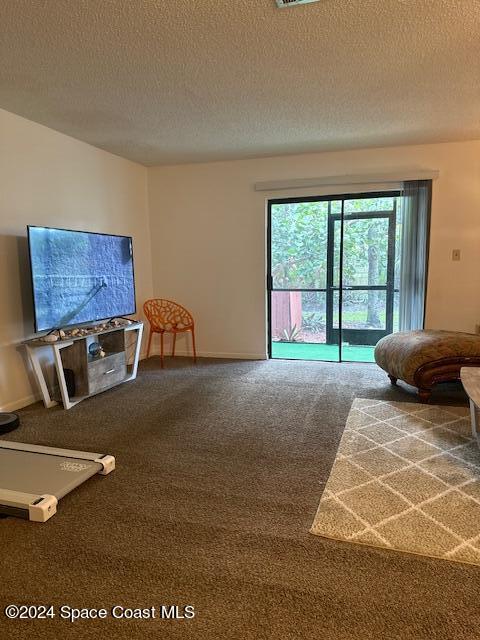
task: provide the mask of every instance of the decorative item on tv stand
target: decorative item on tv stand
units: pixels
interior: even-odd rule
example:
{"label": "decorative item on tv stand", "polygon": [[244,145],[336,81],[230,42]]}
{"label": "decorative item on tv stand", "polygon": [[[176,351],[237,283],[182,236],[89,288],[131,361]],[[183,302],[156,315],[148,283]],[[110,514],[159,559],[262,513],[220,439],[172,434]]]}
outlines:
{"label": "decorative item on tv stand", "polygon": [[[113,387],[136,378],[143,331],[143,323],[125,318],[117,318],[89,327],[82,326],[65,329],[56,329],[43,336],[24,342],[45,407],[50,408],[59,403],[51,397],[41,359],[41,355],[47,347],[51,349],[62,402],[65,409],[69,409],[82,400]],[[135,349],[132,363],[128,364],[126,336],[131,332],[136,333]]]}

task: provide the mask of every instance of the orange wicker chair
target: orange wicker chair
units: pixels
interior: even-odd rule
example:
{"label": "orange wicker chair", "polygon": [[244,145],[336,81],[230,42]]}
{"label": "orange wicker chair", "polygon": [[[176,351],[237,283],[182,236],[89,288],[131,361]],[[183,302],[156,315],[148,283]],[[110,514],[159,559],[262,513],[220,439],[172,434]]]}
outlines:
{"label": "orange wicker chair", "polygon": [[150,325],[147,353],[149,358],[152,338],[154,333],[160,333],[161,349],[161,366],[163,369],[164,361],[164,333],[173,333],[172,357],[175,353],[176,335],[179,333],[191,332],[192,336],[193,356],[194,363],[196,363],[196,357],[195,336],[194,321],[190,312],[182,306],[172,301],[164,299],[150,299],[144,303],[143,308]]}

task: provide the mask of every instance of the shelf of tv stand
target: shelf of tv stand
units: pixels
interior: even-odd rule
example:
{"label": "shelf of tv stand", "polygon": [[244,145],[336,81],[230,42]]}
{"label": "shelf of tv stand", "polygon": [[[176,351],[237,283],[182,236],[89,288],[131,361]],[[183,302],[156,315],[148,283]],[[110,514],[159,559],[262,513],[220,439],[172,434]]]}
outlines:
{"label": "shelf of tv stand", "polygon": [[[58,404],[50,395],[39,356],[41,349],[49,348],[53,353],[53,358],[63,405],[65,409],[69,409],[82,400],[118,385],[136,378],[143,330],[143,322],[132,322],[97,330],[91,328],[86,335],[69,335],[62,339],[52,342],[46,342],[39,338],[25,342],[27,351],[45,406],[49,408]],[[132,365],[128,365],[126,337],[127,332],[136,332],[135,351]],[[105,354],[104,357],[92,357],[87,348],[92,342],[99,342]],[[75,394],[70,397],[68,389],[74,379]]]}

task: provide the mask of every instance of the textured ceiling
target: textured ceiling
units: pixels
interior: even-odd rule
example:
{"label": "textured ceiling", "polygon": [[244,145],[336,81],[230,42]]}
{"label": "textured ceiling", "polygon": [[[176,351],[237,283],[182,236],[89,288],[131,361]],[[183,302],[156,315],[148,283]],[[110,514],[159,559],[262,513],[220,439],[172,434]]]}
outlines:
{"label": "textured ceiling", "polygon": [[0,107],[145,165],[261,156],[321,150],[480,138],[480,0],[330,0],[280,9],[273,0],[0,0]]}

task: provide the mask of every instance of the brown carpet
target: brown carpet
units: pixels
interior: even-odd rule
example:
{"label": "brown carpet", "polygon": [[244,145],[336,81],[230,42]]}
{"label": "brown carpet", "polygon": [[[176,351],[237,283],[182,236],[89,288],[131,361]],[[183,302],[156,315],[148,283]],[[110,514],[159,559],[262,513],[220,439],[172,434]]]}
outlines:
{"label": "brown carpet", "polygon": [[[196,367],[180,357],[161,372],[157,357],[142,365],[139,379],[91,399],[66,412],[58,409],[47,411],[37,404],[21,412],[22,427],[8,439],[62,447],[108,452],[116,455],[118,467],[112,476],[94,478],[60,501],[58,514],[43,526],[16,519],[0,520],[0,638],[111,638],[280,639],[307,638],[327,640],[402,639],[456,640],[480,638],[479,571],[476,567],[318,538],[308,532],[333,462],[353,397],[412,400],[405,388],[391,388],[384,374],[373,365],[284,362],[249,362],[203,361]],[[59,619],[30,622],[5,620],[3,606],[10,603],[63,604],[80,607],[195,605],[196,617],[189,621],[80,621],[72,624]],[[434,403],[464,401],[461,391],[454,385],[435,395]]]}

